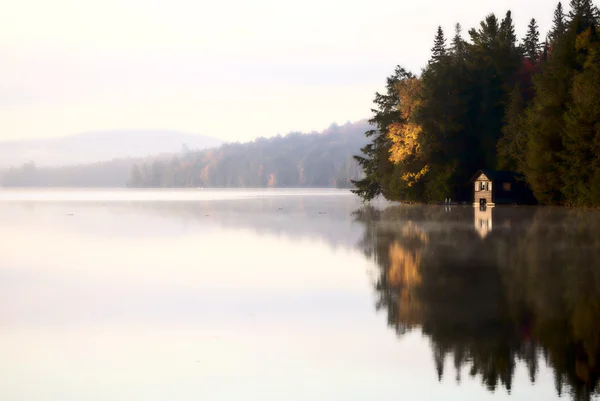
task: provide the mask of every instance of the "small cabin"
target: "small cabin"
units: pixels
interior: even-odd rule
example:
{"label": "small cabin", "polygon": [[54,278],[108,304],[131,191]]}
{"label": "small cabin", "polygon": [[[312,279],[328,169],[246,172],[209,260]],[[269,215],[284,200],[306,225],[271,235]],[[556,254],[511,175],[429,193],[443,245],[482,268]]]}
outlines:
{"label": "small cabin", "polygon": [[503,171],[483,169],[478,171],[471,180],[474,190],[474,205],[481,206],[494,206],[497,204],[528,204],[535,203],[535,199],[532,194],[524,179],[520,174],[509,171]]}

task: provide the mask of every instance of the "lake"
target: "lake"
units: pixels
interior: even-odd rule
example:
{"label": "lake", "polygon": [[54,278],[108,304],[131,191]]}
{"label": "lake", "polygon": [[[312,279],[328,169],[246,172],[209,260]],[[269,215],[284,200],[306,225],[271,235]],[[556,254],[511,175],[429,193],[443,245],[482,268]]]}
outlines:
{"label": "lake", "polygon": [[1,401],[214,400],[599,400],[600,364],[600,211],[535,207],[409,206],[377,202],[367,207],[346,190],[24,190],[0,190],[0,390]]}

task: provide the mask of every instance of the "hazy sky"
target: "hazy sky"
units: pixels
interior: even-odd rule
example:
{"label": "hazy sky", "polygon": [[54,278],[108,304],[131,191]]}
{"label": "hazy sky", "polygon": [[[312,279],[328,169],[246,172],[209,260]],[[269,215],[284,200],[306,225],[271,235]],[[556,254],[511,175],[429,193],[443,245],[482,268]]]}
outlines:
{"label": "hazy sky", "polygon": [[266,0],[245,1],[153,0],[19,0],[5,3],[0,18],[0,139],[13,139],[58,136],[93,130],[141,128],[172,129],[205,134],[227,140],[245,140],[297,130],[320,130],[335,122],[341,123],[369,117],[374,91],[380,90],[397,63],[416,72],[426,63],[437,25],[441,25],[451,37],[455,22],[463,24],[464,34],[492,11],[500,17],[511,8],[519,37],[523,37],[529,18],[536,17],[543,35],[548,30],[556,2],[547,0],[456,0],[452,1],[352,0],[305,0],[297,2]]}

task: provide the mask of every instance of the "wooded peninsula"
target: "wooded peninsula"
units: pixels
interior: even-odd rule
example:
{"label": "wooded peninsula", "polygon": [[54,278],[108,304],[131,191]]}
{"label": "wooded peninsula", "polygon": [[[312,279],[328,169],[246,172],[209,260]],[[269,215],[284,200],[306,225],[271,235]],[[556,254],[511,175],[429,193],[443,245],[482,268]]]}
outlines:
{"label": "wooded peninsula", "polygon": [[524,39],[518,40],[510,10],[500,21],[494,14],[487,15],[479,26],[468,31],[469,40],[463,39],[459,23],[449,41],[441,27],[437,29],[430,59],[419,77],[398,65],[393,75],[387,78],[386,92],[375,94],[372,124],[376,128],[365,133],[370,141],[355,158],[364,169],[364,178],[354,181],[356,193],[367,201],[382,194],[388,200],[419,202],[434,202],[449,198],[460,201],[472,200],[472,187],[469,183],[475,173],[484,168],[517,172],[530,187],[536,199],[543,204],[582,206],[600,206],[600,27],[600,10],[591,0],[571,0],[567,11],[559,2],[555,9],[552,27],[545,37],[541,38],[536,19],[531,19]]}

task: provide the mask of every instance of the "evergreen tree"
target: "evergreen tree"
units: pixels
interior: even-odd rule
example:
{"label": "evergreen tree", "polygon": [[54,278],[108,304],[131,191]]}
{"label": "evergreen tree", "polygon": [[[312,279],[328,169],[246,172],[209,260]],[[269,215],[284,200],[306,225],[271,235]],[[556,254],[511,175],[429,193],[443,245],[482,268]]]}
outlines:
{"label": "evergreen tree", "polygon": [[525,116],[526,104],[522,87],[519,81],[514,87],[510,96],[510,100],[505,113],[505,122],[502,130],[503,136],[498,143],[498,152],[499,158],[498,167],[501,169],[523,172],[525,168],[525,154],[527,137],[525,131]]}
{"label": "evergreen tree", "polygon": [[562,4],[559,2],[554,12],[553,24],[548,35],[550,45],[553,45],[564,35],[566,30],[565,15],[563,9]]}
{"label": "evergreen tree", "polygon": [[[576,165],[592,162],[586,153],[573,149],[573,142],[568,138],[575,138],[573,131],[576,126],[573,108],[576,104],[573,89],[574,78],[583,68],[588,50],[577,42],[579,35],[594,25],[594,7],[589,0],[572,0],[569,18],[564,34],[556,37],[550,57],[534,81],[536,95],[528,111],[527,125],[528,141],[526,156],[526,175],[537,199],[543,203],[557,204],[568,203],[575,204],[582,203],[585,198],[578,197],[575,180],[588,181],[585,177],[574,178],[568,174]],[[554,25],[553,31],[560,32]],[[578,162],[572,157],[578,157]]]}
{"label": "evergreen tree", "polygon": [[576,66],[576,60],[574,48],[574,31],[570,28],[554,45],[551,55],[548,60],[542,67],[541,73],[534,77],[535,96],[527,111],[527,128],[526,173],[527,179],[536,197],[540,202],[548,204],[561,204],[564,200],[561,189],[562,185],[560,174],[562,160],[558,157],[563,151],[564,115],[571,100],[570,90],[574,70]]}
{"label": "evergreen tree", "polygon": [[422,130],[421,145],[424,160],[428,165],[429,171],[424,180],[424,200],[434,201],[450,197],[454,199],[460,197],[461,183],[463,181],[464,161],[469,159],[467,155],[460,154],[465,145],[465,140],[472,131],[465,128],[465,120],[469,119],[468,106],[471,95],[469,90],[471,85],[467,63],[468,50],[467,45],[460,36],[460,25],[457,25],[451,53],[439,62],[430,62],[422,75],[422,97],[420,106],[416,112],[415,119]]}
{"label": "evergreen tree", "polygon": [[568,15],[569,17],[569,22],[577,24],[577,33],[584,31],[589,26],[593,24],[597,24],[600,17],[600,13],[597,7],[593,4],[591,0],[571,0],[570,5],[571,10]]}
{"label": "evergreen tree", "polygon": [[446,41],[443,30],[439,25],[437,31],[434,41],[434,45],[431,50],[432,54],[430,61],[430,63],[438,63],[445,57],[447,53],[446,46]]}
{"label": "evergreen tree", "polygon": [[473,28],[469,30],[469,34],[473,43],[473,46],[483,48],[492,46],[497,47],[493,44],[496,43],[498,38],[499,28],[497,17],[493,14],[489,14],[480,24],[480,30]]}
{"label": "evergreen tree", "polygon": [[500,136],[504,118],[504,110],[509,101],[509,95],[516,80],[518,68],[521,64],[521,52],[514,42],[507,42],[507,38],[513,37],[506,32],[512,32],[512,18],[510,12],[508,12],[500,25],[503,29],[499,30],[498,20],[493,14],[489,15],[482,21],[478,30],[471,29],[470,34],[473,44],[469,46],[469,60],[470,76],[473,81],[473,107],[476,111],[472,117],[473,133],[470,139],[471,149],[474,153],[470,173],[474,174],[479,168],[494,168],[498,164],[496,148]]}
{"label": "evergreen tree", "polygon": [[523,172],[538,201],[549,204],[600,205],[600,96],[600,41],[597,27],[600,23],[600,13],[590,0],[571,0],[571,9],[567,17],[560,2],[555,9],[553,25],[544,42],[540,44],[540,33],[535,19],[531,19],[522,44],[518,47],[511,11],[500,21],[491,13],[476,28],[469,31],[470,42],[463,40],[458,23],[448,50],[442,28],[438,27],[429,62],[418,79],[400,68],[389,78],[386,94],[376,94],[374,116],[370,121],[377,128],[366,134],[373,139],[355,158],[364,169],[364,179],[355,181],[356,193],[367,200],[382,193],[387,199],[437,201],[449,197],[467,200],[473,193],[467,181],[479,168],[499,168]]}
{"label": "evergreen tree", "polygon": [[500,39],[504,45],[510,48],[514,48],[516,44],[517,40],[514,24],[511,11],[507,11],[505,18],[502,20],[500,28]]}
{"label": "evergreen tree", "polygon": [[364,179],[351,181],[357,187],[352,191],[364,200],[368,201],[383,193],[389,183],[394,167],[389,160],[389,150],[391,143],[388,134],[388,127],[393,123],[402,121],[401,115],[398,109],[399,100],[396,87],[401,80],[414,77],[414,75],[398,65],[393,75],[387,78],[386,90],[385,94],[376,93],[374,101],[376,108],[371,111],[375,114],[368,122],[376,128],[368,131],[364,135],[373,138],[370,143],[361,149],[363,156],[358,155],[354,157],[364,171]]}
{"label": "evergreen tree", "polygon": [[462,28],[459,22],[455,26],[455,34],[452,40],[451,47],[452,54],[453,54],[455,59],[460,59],[460,60],[464,59],[466,48],[465,42],[461,35],[462,33]]}
{"label": "evergreen tree", "polygon": [[540,45],[539,40],[539,32],[536,20],[532,18],[529,23],[527,33],[523,41],[523,48],[527,59],[532,63],[538,62]]}

